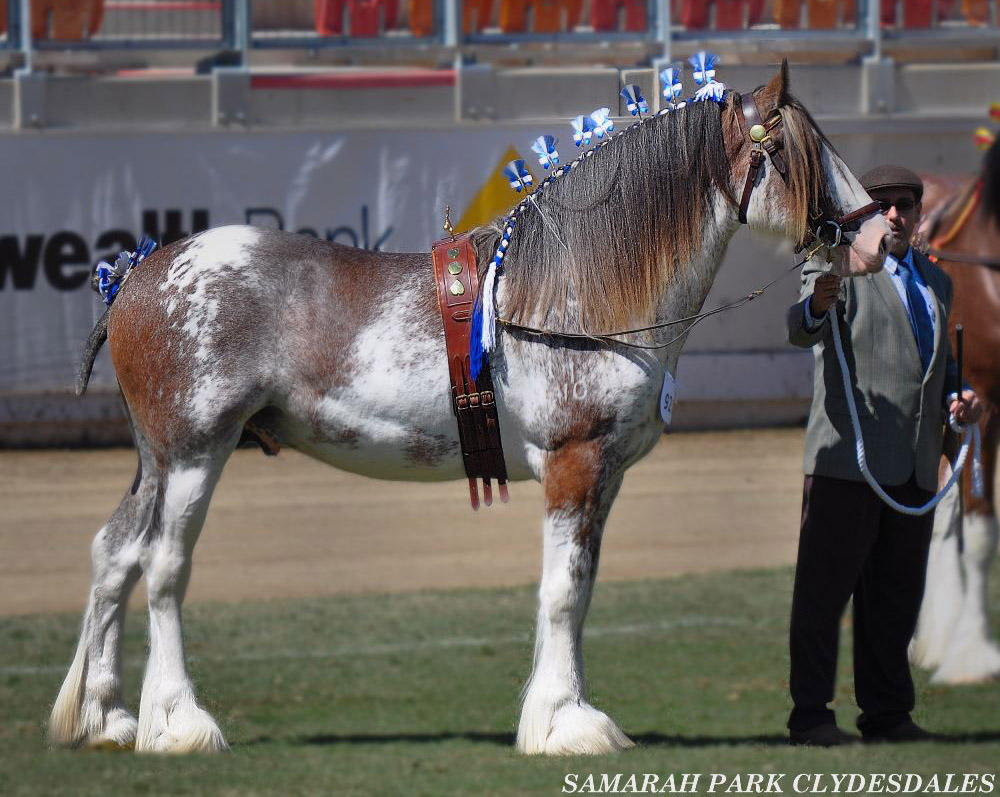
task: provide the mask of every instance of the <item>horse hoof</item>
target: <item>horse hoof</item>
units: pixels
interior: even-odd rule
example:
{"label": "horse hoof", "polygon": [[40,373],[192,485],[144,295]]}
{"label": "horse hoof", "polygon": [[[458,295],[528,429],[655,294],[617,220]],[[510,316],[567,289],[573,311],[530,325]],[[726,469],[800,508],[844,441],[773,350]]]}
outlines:
{"label": "horse hoof", "polygon": [[83,749],[96,752],[127,752],[135,749],[135,740],[128,743],[122,743],[112,739],[99,739],[91,742],[87,742],[83,745]]}
{"label": "horse hoof", "polygon": [[209,753],[227,751],[229,747],[218,725],[208,713],[196,705],[193,698],[175,703],[171,706],[159,705],[147,714],[141,712],[139,732],[135,750],[139,752],[187,753]]}
{"label": "horse hoof", "polygon": [[539,735],[531,736],[523,730],[519,731],[517,744],[520,751],[526,754],[561,755],[594,755],[612,753],[632,748],[634,744],[609,716],[586,703],[575,703],[558,708],[553,714],[548,732],[543,738]]}
{"label": "horse hoof", "polygon": [[1000,678],[1000,649],[991,642],[984,642],[979,645],[948,656],[931,678],[931,683],[956,685],[981,683]]}

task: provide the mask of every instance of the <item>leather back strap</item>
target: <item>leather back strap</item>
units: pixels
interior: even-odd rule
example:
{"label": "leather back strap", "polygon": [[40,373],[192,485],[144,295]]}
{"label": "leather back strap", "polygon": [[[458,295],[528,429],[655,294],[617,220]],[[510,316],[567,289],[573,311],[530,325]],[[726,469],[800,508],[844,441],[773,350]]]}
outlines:
{"label": "leather back strap", "polygon": [[484,502],[489,506],[492,502],[491,478],[497,480],[502,501],[508,501],[507,478],[494,390],[489,363],[485,362],[477,380],[471,381],[469,359],[472,314],[479,286],[475,255],[467,233],[435,242],[432,249],[432,257],[439,309],[442,315],[452,393],[452,408],[456,415],[465,471],[469,479],[470,501],[475,510],[479,504],[477,479],[482,479]]}

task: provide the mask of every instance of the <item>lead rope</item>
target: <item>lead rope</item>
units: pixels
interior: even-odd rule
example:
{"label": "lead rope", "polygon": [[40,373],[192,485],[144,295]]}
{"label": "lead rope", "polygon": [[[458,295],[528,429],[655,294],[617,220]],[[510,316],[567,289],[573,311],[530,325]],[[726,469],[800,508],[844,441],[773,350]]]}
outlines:
{"label": "lead rope", "polygon": [[[839,318],[835,309],[832,320],[834,344],[840,368],[856,443],[857,462],[865,480],[875,493],[891,508],[903,514],[920,516],[928,513],[937,505],[958,480],[967,458],[971,441],[974,447],[972,471],[972,494],[976,497],[981,497],[983,493],[983,477],[981,463],[981,437],[978,424],[969,424],[964,426],[963,441],[948,481],[939,493],[921,507],[907,507],[895,501],[880,486],[868,469],[863,438],[852,387],[849,368],[843,350],[839,326]],[[963,427],[951,416],[949,423],[952,429],[958,433]]]}

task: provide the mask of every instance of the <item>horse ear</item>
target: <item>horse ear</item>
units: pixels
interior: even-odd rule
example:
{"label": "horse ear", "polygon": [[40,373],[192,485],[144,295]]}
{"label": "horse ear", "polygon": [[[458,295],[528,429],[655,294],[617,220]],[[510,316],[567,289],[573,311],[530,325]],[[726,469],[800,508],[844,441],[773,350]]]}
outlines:
{"label": "horse ear", "polygon": [[766,109],[766,113],[769,114],[778,108],[788,104],[791,98],[789,91],[788,59],[783,59],[779,71],[770,81],[761,93],[760,104]]}

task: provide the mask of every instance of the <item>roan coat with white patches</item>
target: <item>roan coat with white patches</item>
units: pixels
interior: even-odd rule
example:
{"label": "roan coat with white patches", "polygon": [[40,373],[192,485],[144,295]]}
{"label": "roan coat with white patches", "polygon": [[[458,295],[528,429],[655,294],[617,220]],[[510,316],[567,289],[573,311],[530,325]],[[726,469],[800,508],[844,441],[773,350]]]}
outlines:
{"label": "roan coat with white patches", "polygon": [[[128,277],[105,321],[112,359],[127,407],[141,464],[134,484],[93,544],[93,582],[77,654],[51,714],[50,740],[60,746],[112,745],[147,750],[219,750],[227,745],[213,718],[198,705],[185,667],[180,610],[191,569],[191,555],[222,467],[241,438],[276,441],[343,469],[382,479],[447,480],[464,477],[429,255],[373,253],[278,231],[224,226],[155,251]],[[748,171],[750,145],[736,119],[732,95],[721,103],[696,103],[627,128],[539,194],[520,219],[497,289],[500,317],[568,331],[607,331],[605,324],[637,325],[697,314],[738,224],[736,199]],[[642,349],[503,330],[491,359],[509,477],[540,480],[545,491],[544,548],[534,667],[523,698],[517,745],[523,753],[601,753],[632,744],[611,718],[586,702],[581,633],[596,575],[603,527],[627,467],[650,451],[663,432],[657,402],[665,371],[675,371],[684,335],[665,348]],[[822,199],[838,214],[864,207],[870,199],[788,92],[785,67],[755,98],[764,118],[781,115],[792,177],[788,186],[765,164],[748,209],[750,227],[802,241],[811,208]],[[127,596],[141,573],[148,580],[151,649],[137,722],[123,703],[120,673],[120,640]],[[877,213],[831,255],[833,269],[846,275],[879,269],[887,226]],[[493,252],[500,229],[479,229],[474,238],[482,267]],[[100,325],[91,336],[81,384],[104,337]],[[636,343],[655,343],[654,334],[633,335]]]}

